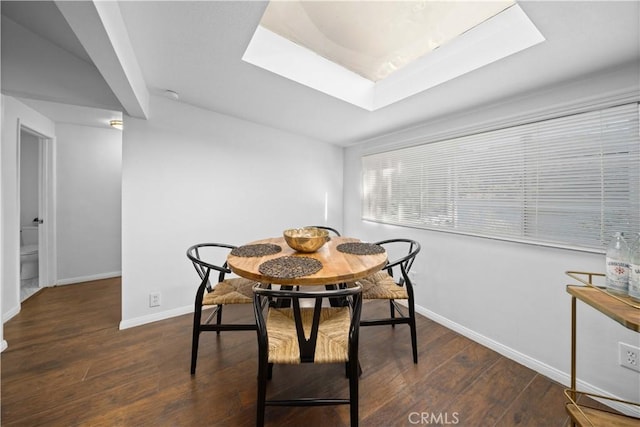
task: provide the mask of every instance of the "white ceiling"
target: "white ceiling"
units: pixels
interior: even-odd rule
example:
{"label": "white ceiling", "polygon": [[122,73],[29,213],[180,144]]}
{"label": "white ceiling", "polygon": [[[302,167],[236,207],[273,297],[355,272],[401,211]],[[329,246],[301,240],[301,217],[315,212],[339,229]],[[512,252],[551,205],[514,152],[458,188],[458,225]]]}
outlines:
{"label": "white ceiling", "polygon": [[[519,1],[521,7],[546,38],[545,42],[384,108],[370,112],[298,84],[242,61],[242,56],[262,16],[267,3],[254,1],[121,1],[119,7],[131,47],[148,91],[158,95],[168,88],[179,93],[181,102],[340,145],[347,145],[458,112],[585,76],[631,62],[640,63],[640,3],[636,1]],[[3,0],[1,6],[5,16],[85,61],[90,60],[80,46],[96,42],[84,33],[79,44],[61,15],[50,2],[10,2]],[[31,105],[37,105],[38,93],[29,92],[30,86],[6,73],[4,48],[14,41],[2,22],[2,92],[31,99]],[[105,94],[106,99],[119,93],[112,85],[113,93]],[[104,68],[98,70],[104,75],[109,75]]]}

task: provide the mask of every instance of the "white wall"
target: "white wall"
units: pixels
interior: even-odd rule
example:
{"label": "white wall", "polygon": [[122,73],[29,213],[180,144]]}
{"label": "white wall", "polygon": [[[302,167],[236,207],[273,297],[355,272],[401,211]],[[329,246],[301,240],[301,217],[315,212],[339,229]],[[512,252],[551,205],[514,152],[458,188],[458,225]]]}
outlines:
{"label": "white wall", "polygon": [[56,212],[57,252],[57,284],[73,283],[121,275],[121,183],[122,161],[122,132],[118,130],[68,124],[56,124],[57,148],[56,156],[57,170]]}
{"label": "white wall", "polygon": [[[47,191],[52,195],[45,210],[50,213],[49,219],[56,224],[49,232],[57,236],[57,245],[53,247],[54,237],[47,236],[46,244],[49,254],[57,255],[57,265],[51,267],[50,273],[52,277],[45,282],[46,286],[119,275],[121,270],[121,135],[120,131],[55,123],[12,97],[2,95],[2,142],[0,154],[1,190],[0,233],[2,245],[0,249],[1,295],[0,305],[3,324],[20,311],[19,274],[19,263],[20,195],[18,191],[18,143],[19,125],[51,140],[46,142],[55,162],[50,173]],[[57,170],[57,176],[53,176],[53,170]]]}
{"label": "white wall", "polygon": [[[201,242],[225,242],[238,245],[262,238],[279,235],[286,228],[325,222],[325,192],[329,202],[327,223],[342,228],[342,149],[334,146],[200,109],[163,98],[151,97],[151,116],[147,121],[126,117],[123,139],[122,224],[123,285],[122,328],[128,327],[191,311],[198,277],[184,253],[190,245]],[[161,307],[148,308],[149,294],[152,290],[161,292]]]}
{"label": "white wall", "polygon": [[[2,177],[2,173],[4,169],[2,164],[3,156],[2,150],[0,147],[0,279],[4,279],[3,275],[4,249],[2,242],[4,242],[3,224],[4,220],[4,215],[1,203],[2,203],[4,193],[2,188],[4,180]],[[0,282],[0,352],[4,351],[7,347],[7,343],[3,336],[4,313],[3,304],[3,292],[2,285]],[[0,131],[4,128],[5,118],[5,101],[3,96],[0,96],[0,118],[2,126],[0,127]]]}
{"label": "white wall", "polygon": [[2,321],[4,322],[20,311],[19,278],[19,228],[20,230],[18,179],[18,146],[19,124],[28,128],[42,135],[53,137],[55,133],[55,126],[53,122],[15,99],[3,95],[2,139],[0,160],[2,193],[1,203],[1,242],[2,246],[0,263],[2,296],[1,307]]}
{"label": "white wall", "polygon": [[[420,242],[423,248],[414,265],[416,276],[416,299],[420,312],[564,384],[569,385],[570,363],[570,297],[564,289],[572,280],[563,273],[567,270],[603,272],[604,255],[557,249],[445,233],[368,223],[361,220],[360,193],[360,159],[363,154],[416,143],[420,137],[432,138],[527,115],[541,115],[550,109],[569,111],[572,103],[583,103],[600,98],[609,99],[604,103],[616,103],[620,100],[638,99],[638,64],[614,70],[609,74],[553,88],[524,97],[404,131],[369,143],[349,148],[345,151],[344,232],[372,242],[393,237],[410,237]],[[578,318],[578,375],[581,389],[609,393],[631,401],[640,401],[640,375],[618,365],[618,340],[640,347],[640,335],[621,326],[612,320],[579,303]]]}

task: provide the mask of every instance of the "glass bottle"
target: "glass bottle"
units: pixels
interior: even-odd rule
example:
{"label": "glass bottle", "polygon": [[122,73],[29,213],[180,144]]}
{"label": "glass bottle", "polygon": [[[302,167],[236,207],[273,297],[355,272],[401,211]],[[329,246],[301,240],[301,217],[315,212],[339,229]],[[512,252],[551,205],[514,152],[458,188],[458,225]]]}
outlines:
{"label": "glass bottle", "polygon": [[627,260],[629,248],[625,240],[622,232],[616,232],[614,236],[610,242],[606,252],[606,287],[609,292],[620,295],[628,295],[628,264]]}
{"label": "glass bottle", "polygon": [[629,271],[629,282],[628,295],[634,300],[640,302],[640,233],[636,233],[634,239],[630,242],[628,255]]}

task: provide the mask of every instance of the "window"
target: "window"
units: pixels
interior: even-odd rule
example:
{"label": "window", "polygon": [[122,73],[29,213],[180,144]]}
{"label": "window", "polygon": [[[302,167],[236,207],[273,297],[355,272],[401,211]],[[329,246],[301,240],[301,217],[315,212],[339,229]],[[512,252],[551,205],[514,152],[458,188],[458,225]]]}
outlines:
{"label": "window", "polygon": [[626,105],[523,125],[366,156],[362,157],[362,216],[364,220],[562,247],[603,251],[615,230],[630,233],[640,231],[640,136],[638,103]]}

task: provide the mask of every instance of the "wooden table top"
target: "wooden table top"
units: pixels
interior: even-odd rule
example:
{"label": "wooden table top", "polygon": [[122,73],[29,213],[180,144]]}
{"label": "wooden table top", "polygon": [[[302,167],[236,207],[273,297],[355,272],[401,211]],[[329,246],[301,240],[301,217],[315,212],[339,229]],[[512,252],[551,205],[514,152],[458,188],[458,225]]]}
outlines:
{"label": "wooden table top", "polygon": [[[321,285],[342,283],[355,281],[379,271],[386,264],[387,258],[386,252],[373,255],[356,255],[340,252],[336,248],[340,243],[359,242],[358,239],[343,237],[333,237],[317,251],[312,253],[305,253],[297,252],[289,247],[283,237],[265,239],[249,243],[250,244],[274,244],[281,247],[282,251],[276,254],[263,256],[247,257],[228,255],[227,260],[230,269],[239,276],[264,283],[287,285]],[[259,266],[266,261],[285,256],[301,256],[316,259],[322,263],[322,267],[318,272],[305,276],[293,278],[282,278],[270,277],[260,272]]]}
{"label": "wooden table top", "polygon": [[566,290],[571,295],[600,311],[624,326],[639,333],[640,331],[640,310],[622,302],[601,290],[591,286],[571,285],[567,285]]}

